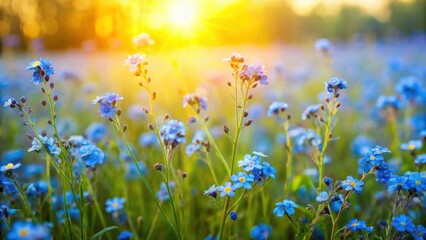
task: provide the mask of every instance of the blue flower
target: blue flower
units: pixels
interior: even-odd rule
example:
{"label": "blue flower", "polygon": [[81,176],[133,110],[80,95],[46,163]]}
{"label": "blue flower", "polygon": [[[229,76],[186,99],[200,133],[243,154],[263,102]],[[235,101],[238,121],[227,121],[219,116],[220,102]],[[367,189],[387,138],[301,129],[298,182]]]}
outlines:
{"label": "blue flower", "polygon": [[52,138],[39,136],[41,140],[41,142],[36,138],[33,139],[31,148],[28,149],[28,152],[34,151],[38,152],[42,150],[43,149],[43,145],[45,146],[51,155],[59,155],[60,153],[60,149],[56,144],[54,139]]}
{"label": "blue flower", "polygon": [[333,186],[333,179],[329,177],[328,178],[327,176],[323,178],[323,181],[327,187],[329,191],[331,191]]}
{"label": "blue flower", "polygon": [[336,77],[332,77],[330,80],[325,83],[325,88],[328,93],[336,93],[340,90],[346,89],[348,86],[346,81],[342,79]]}
{"label": "blue flower", "polygon": [[[141,176],[137,167],[134,163],[135,162],[128,162],[127,165],[126,179],[131,180],[140,178]],[[145,162],[139,161],[138,164],[139,169],[141,170],[142,174],[146,175],[148,172]]]}
{"label": "blue flower", "polygon": [[377,99],[376,104],[376,108],[383,110],[389,107],[394,109],[397,110],[399,109],[400,103],[399,99],[395,96],[391,95],[393,96],[381,96]]}
{"label": "blue flower", "polygon": [[346,180],[342,181],[342,183],[341,185],[344,190],[349,191],[353,190],[356,194],[360,194],[362,191],[362,187],[363,189],[364,182],[360,181],[356,179],[351,176],[348,176]]}
{"label": "blue flower", "polygon": [[352,219],[346,226],[349,230],[353,232],[360,231],[364,231],[371,232],[373,231],[373,227],[367,227],[365,222],[364,221],[360,221],[357,219]]}
{"label": "blue flower", "polygon": [[120,233],[117,238],[119,240],[130,240],[133,235],[134,234],[128,231],[124,231]]}
{"label": "blue flower", "polygon": [[23,164],[19,163],[15,164],[11,163],[8,163],[8,164],[1,166],[0,171],[3,172],[8,171],[12,171],[18,168]]}
{"label": "blue flower", "polygon": [[192,143],[188,145],[187,145],[185,149],[185,151],[189,158],[190,157],[193,155],[193,154],[201,149],[201,145],[192,144]]}
{"label": "blue flower", "polygon": [[244,187],[246,189],[251,189],[252,187],[252,182],[254,181],[253,176],[248,175],[242,172],[240,172],[236,174],[238,175],[234,175],[230,177],[230,180],[234,182],[234,188],[237,189]]}
{"label": "blue flower", "polygon": [[417,156],[415,160],[415,164],[420,165],[426,164],[426,153],[422,154],[421,154]]}
{"label": "blue flower", "polygon": [[418,225],[416,231],[412,233],[412,235],[415,239],[416,240],[424,240],[422,239],[426,238],[426,228],[421,225]]}
{"label": "blue flower", "polygon": [[413,172],[411,173],[407,173],[404,175],[408,176],[407,184],[408,188],[413,189],[420,193],[423,191],[426,191],[426,177],[422,177],[419,172]]}
{"label": "blue flower", "polygon": [[3,153],[1,160],[3,162],[10,162],[15,163],[21,161],[24,156],[24,150],[20,149],[13,149],[15,150],[10,150]]}
{"label": "blue flower", "polygon": [[288,104],[283,102],[273,102],[269,107],[268,112],[268,116],[278,116],[280,112],[284,112],[287,108],[288,110]]}
{"label": "blue flower", "polygon": [[5,102],[4,103],[3,107],[8,108],[14,108],[16,107],[16,103],[17,103],[15,99],[14,98],[10,98]]}
{"label": "blue flower", "polygon": [[287,199],[282,202],[280,202],[276,203],[276,208],[273,209],[273,213],[277,215],[278,217],[282,217],[285,214],[292,215],[295,213],[295,209],[293,208],[298,208],[298,205],[293,202],[294,201],[288,200]]}
{"label": "blue flower", "polygon": [[310,118],[311,116],[315,118],[317,117],[317,113],[319,110],[321,106],[321,105],[317,104],[319,105],[311,105],[306,108],[302,114],[302,120],[305,120]]}
{"label": "blue flower", "polygon": [[121,198],[115,197],[111,199],[107,199],[105,203],[106,205],[106,212],[108,213],[112,213],[117,212],[124,208],[125,199],[123,198]]}
{"label": "blue flower", "polygon": [[395,217],[393,217],[392,222],[392,226],[396,228],[397,231],[402,232],[406,231],[411,233],[415,231],[416,229],[414,224],[413,224],[411,219],[403,214],[402,215]]}
{"label": "blue flower", "polygon": [[49,229],[44,225],[35,225],[34,223],[28,222],[19,221],[14,223],[10,231],[7,233],[6,238],[8,240],[31,240],[35,239],[40,240],[50,240],[51,238],[51,234],[50,236]]}
{"label": "blue flower", "polygon": [[328,200],[329,195],[327,191],[321,191],[316,198],[316,201],[319,202],[324,202]]}
{"label": "blue flower", "polygon": [[393,193],[396,191],[404,190],[408,190],[408,184],[407,186],[408,177],[404,176],[400,176],[394,175],[389,179],[388,184],[388,192],[392,194]]}
{"label": "blue flower", "polygon": [[87,129],[85,133],[87,136],[87,138],[94,142],[99,142],[105,139],[106,138],[108,133],[108,129],[106,125],[102,123],[92,123]]}
{"label": "blue flower", "polygon": [[46,181],[41,180],[30,184],[27,189],[26,191],[26,195],[29,197],[41,197],[45,196],[48,191],[48,185]]}
{"label": "blue flower", "polygon": [[399,82],[397,83],[395,87],[395,91],[404,97],[406,100],[411,101],[416,100],[417,97],[421,95],[422,88],[418,79],[412,76],[408,76],[408,77],[401,78]]}
{"label": "blue flower", "polygon": [[262,170],[264,175],[269,176],[271,178],[275,178],[276,170],[275,168],[271,166],[268,162],[263,162],[263,166]]}
{"label": "blue flower", "polygon": [[407,143],[402,143],[401,145],[401,149],[406,150],[413,151],[417,149],[421,149],[423,145],[422,142],[423,141],[417,140],[411,140]]}
{"label": "blue flower", "polygon": [[244,156],[244,159],[239,161],[238,163],[239,167],[243,168],[244,170],[248,172],[252,171],[255,167],[259,169],[262,169],[262,165],[260,165],[261,162],[258,155],[252,155],[248,154]]}
{"label": "blue flower", "polygon": [[9,206],[8,206],[4,204],[3,203],[0,207],[0,221],[7,221],[10,217],[12,215],[16,213],[18,211],[15,209],[10,209]]}
{"label": "blue flower", "polygon": [[184,143],[186,142],[185,135],[185,128],[183,123],[179,121],[175,120],[169,120],[163,124],[160,130],[160,132],[161,138],[166,147],[167,146],[172,146],[170,147],[174,148],[180,143]]}
{"label": "blue flower", "polygon": [[237,212],[233,211],[231,211],[230,214],[230,219],[234,221],[237,220],[238,216]]}
{"label": "blue flower", "polygon": [[[170,196],[168,192],[167,187],[165,183],[161,183],[160,185],[160,189],[156,194],[156,195],[160,202],[168,201],[170,198]],[[169,187],[171,191],[174,188],[175,184],[174,182],[169,182]]]}
{"label": "blue flower", "polygon": [[113,119],[115,114],[117,113],[118,109],[115,107],[110,103],[101,103],[99,106],[99,108],[98,113],[99,113],[101,117],[105,117],[111,119]]}
{"label": "blue flower", "polygon": [[204,191],[204,195],[209,196],[215,198],[217,197],[216,186],[214,185],[213,184],[210,188]]}
{"label": "blue flower", "polygon": [[186,94],[184,97],[183,103],[183,107],[185,108],[189,105],[195,105],[198,112],[199,111],[202,109],[202,110],[207,111],[207,106],[208,108],[207,102],[207,98],[204,97],[200,94]]}
{"label": "blue flower", "polygon": [[38,84],[42,82],[44,77],[45,78],[47,82],[49,77],[54,74],[54,69],[52,66],[52,62],[47,59],[41,59],[38,61],[33,61],[30,65],[25,68],[28,70],[34,70],[33,75],[32,81],[34,84]]}
{"label": "blue flower", "polygon": [[140,135],[138,141],[139,145],[143,147],[148,147],[159,146],[159,143],[156,134],[153,132],[148,132]]}
{"label": "blue flower", "polygon": [[93,144],[89,144],[81,147],[78,150],[78,155],[82,160],[85,164],[86,167],[93,167],[99,164],[102,164],[104,160],[104,154],[102,150],[97,147]]}
{"label": "blue flower", "polygon": [[269,225],[264,224],[260,224],[253,227],[250,234],[250,237],[257,240],[266,240],[270,238],[272,230],[272,227]]}
{"label": "blue flower", "polygon": [[219,186],[215,189],[220,192],[220,196],[223,197],[228,196],[233,197],[235,194],[234,189],[235,191],[235,186],[232,186],[231,182],[226,182],[223,186]]}
{"label": "blue flower", "polygon": [[344,199],[342,194],[337,194],[339,195],[335,195],[331,198],[330,202],[330,206],[331,210],[335,212],[339,212],[343,203],[344,203]]}
{"label": "blue flower", "polygon": [[97,104],[108,103],[114,105],[118,100],[122,100],[124,98],[119,95],[115,93],[107,93],[106,95],[102,96],[97,96],[92,102],[92,104]]}
{"label": "blue flower", "polygon": [[253,80],[255,81],[259,81],[261,85],[268,85],[268,77],[266,74],[265,67],[262,65],[248,65],[250,66],[244,65],[242,69],[240,74],[240,78],[244,81],[249,81]]}

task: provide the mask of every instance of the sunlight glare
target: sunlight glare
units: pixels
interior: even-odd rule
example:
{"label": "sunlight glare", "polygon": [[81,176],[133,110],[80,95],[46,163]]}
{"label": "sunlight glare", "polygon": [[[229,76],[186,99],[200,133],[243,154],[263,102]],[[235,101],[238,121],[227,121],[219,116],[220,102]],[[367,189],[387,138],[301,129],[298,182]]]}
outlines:
{"label": "sunlight glare", "polygon": [[169,9],[169,20],[171,25],[181,29],[184,29],[188,30],[192,28],[196,24],[198,16],[198,12],[197,5],[193,2],[175,2],[177,3],[171,5]]}

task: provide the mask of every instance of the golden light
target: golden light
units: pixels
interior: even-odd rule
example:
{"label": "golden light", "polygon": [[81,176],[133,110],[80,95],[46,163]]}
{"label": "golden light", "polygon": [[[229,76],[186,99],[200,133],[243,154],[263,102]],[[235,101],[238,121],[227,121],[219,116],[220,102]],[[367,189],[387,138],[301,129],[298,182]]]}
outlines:
{"label": "golden light", "polygon": [[180,2],[180,1],[170,5],[169,10],[168,16],[169,20],[171,26],[175,27],[181,30],[189,31],[190,32],[195,26],[197,22],[199,16],[198,15],[198,7],[196,3],[194,2],[186,1],[188,2]]}

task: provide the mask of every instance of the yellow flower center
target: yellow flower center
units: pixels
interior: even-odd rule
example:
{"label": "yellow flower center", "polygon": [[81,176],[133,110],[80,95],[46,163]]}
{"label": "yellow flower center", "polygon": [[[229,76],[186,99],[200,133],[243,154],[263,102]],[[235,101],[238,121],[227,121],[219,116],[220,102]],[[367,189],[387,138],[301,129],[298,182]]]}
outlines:
{"label": "yellow flower center", "polygon": [[375,160],[376,159],[374,155],[372,156],[370,156],[370,160]]}
{"label": "yellow flower center", "polygon": [[115,202],[111,205],[115,208],[119,207],[118,206],[118,203],[116,202]]}
{"label": "yellow flower center", "polygon": [[416,185],[420,185],[421,184],[420,180],[416,180],[415,183]]}
{"label": "yellow flower center", "polygon": [[355,188],[356,184],[355,182],[351,182],[350,184],[353,188],[354,186]]}
{"label": "yellow flower center", "polygon": [[406,226],[406,223],[404,222],[399,223],[403,226]]}
{"label": "yellow flower center", "polygon": [[34,61],[32,65],[32,67],[36,67],[40,65],[40,61]]}
{"label": "yellow flower center", "polygon": [[353,227],[355,227],[359,224],[358,223],[355,223],[351,224]]}
{"label": "yellow flower center", "polygon": [[415,145],[411,144],[408,146],[409,151],[410,150],[414,150],[415,149]]}
{"label": "yellow flower center", "polygon": [[6,169],[8,170],[13,168],[14,166],[14,164],[12,163],[10,163],[6,165]]}
{"label": "yellow flower center", "polygon": [[27,237],[28,235],[29,234],[27,229],[23,229],[19,230],[19,236],[22,237]]}
{"label": "yellow flower center", "polygon": [[224,191],[227,193],[231,192],[231,187],[226,187],[225,186]]}
{"label": "yellow flower center", "polygon": [[241,182],[245,182],[245,177],[240,177],[239,180]]}
{"label": "yellow flower center", "polygon": [[419,237],[423,237],[423,233],[422,232],[418,232],[417,234]]}

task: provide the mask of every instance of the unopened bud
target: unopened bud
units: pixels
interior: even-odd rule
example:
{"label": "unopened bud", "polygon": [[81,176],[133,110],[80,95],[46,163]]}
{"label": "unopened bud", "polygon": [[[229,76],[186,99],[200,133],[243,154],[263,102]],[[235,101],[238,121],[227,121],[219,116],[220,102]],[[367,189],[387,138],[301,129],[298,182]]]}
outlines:
{"label": "unopened bud", "polygon": [[163,169],[163,165],[159,163],[155,163],[154,165],[154,169],[158,171],[161,171]]}
{"label": "unopened bud", "polygon": [[225,124],[223,127],[224,132],[227,134],[229,133],[229,129]]}
{"label": "unopened bud", "polygon": [[46,107],[47,103],[46,100],[42,100],[41,103],[42,106]]}
{"label": "unopened bud", "polygon": [[128,128],[127,125],[123,125],[123,133],[126,132],[127,128]]}
{"label": "unopened bud", "polygon": [[150,124],[149,122],[148,127],[150,130],[154,130],[154,128],[151,122]]}
{"label": "unopened bud", "polygon": [[152,100],[155,100],[156,98],[156,92],[153,92],[152,95]]}
{"label": "unopened bud", "polygon": [[245,126],[250,126],[252,124],[253,120],[249,120],[245,122],[244,125]]}
{"label": "unopened bud", "polygon": [[58,100],[58,96],[56,94],[53,98],[54,101],[57,101]]}

